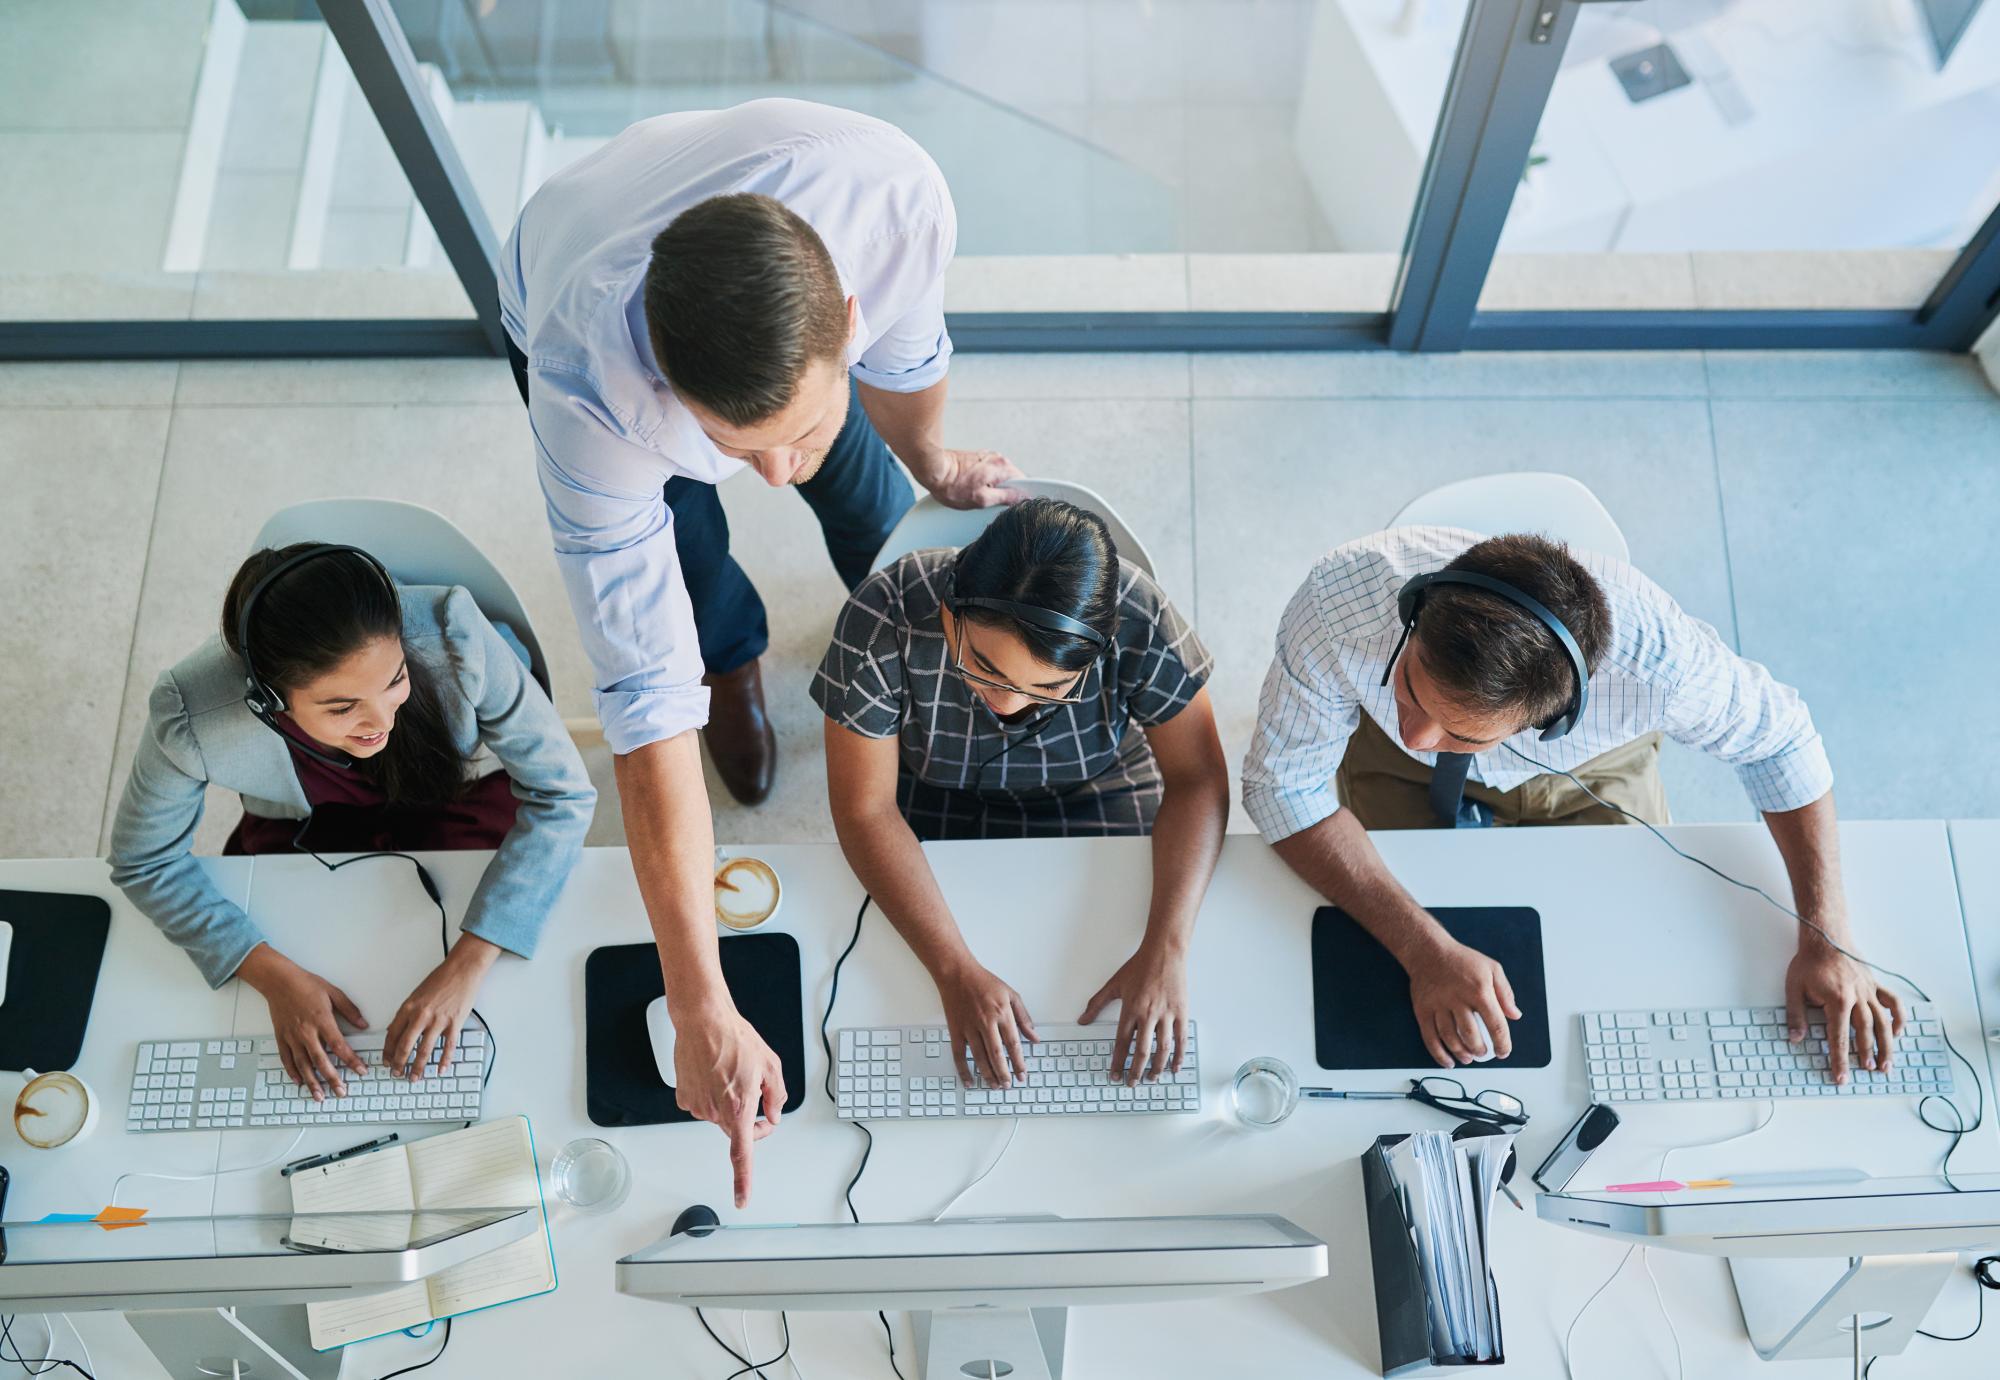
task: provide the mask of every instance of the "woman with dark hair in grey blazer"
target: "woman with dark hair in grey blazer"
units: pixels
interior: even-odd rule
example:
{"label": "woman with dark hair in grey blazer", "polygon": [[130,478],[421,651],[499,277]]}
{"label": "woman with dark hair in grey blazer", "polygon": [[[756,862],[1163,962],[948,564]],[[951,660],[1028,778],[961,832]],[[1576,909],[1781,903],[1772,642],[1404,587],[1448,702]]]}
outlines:
{"label": "woman with dark hair in grey blazer", "polygon": [[340,1069],[366,1070],[335,1018],[365,1029],[362,1013],[337,986],[279,954],[244,912],[225,898],[190,855],[209,785],[239,792],[246,811],[224,851],[498,849],[467,906],[458,941],[401,1005],[387,1031],[384,1060],[417,1076],[425,1060],[410,1056],[442,1040],[444,1065],[485,973],[503,949],[527,957],[580,851],[596,797],[579,755],[516,645],[482,614],[464,588],[399,586],[373,558],[350,548],[303,545],[256,552],[238,569],[224,602],[221,633],[160,677],[151,693],[149,718],[113,826],[110,861],[114,881],[195,963],[212,987],[238,975],[266,997],[285,1070],[316,1099],[346,1093]]}

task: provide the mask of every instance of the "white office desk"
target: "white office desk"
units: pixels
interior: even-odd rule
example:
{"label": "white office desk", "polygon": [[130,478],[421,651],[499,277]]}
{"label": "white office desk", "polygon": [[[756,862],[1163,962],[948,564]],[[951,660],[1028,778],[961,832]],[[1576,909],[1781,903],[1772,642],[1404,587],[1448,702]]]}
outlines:
{"label": "white office desk", "polygon": [[[1247,1133],[1228,1121],[1226,1083],[1242,1058],[1275,1053],[1311,1082],[1401,1087],[1402,1075],[1321,1073],[1314,1065],[1307,933],[1314,899],[1255,838],[1229,839],[1190,960],[1204,1043],[1204,1112],[1197,1117],[1024,1124],[1008,1159],[957,1211],[1083,1214],[1266,1210],[1285,1214],[1332,1245],[1329,1279],[1279,1293],[1189,1304],[1077,1310],[1069,1338],[1072,1376],[1372,1375],[1377,1343],[1356,1158],[1376,1134],[1452,1123],[1414,1104],[1306,1104],[1278,1131]],[[623,850],[589,850],[532,963],[502,960],[480,999],[500,1048],[486,1110],[530,1115],[543,1163],[571,1136],[601,1134],[632,1158],[636,1181],[629,1205],[609,1219],[554,1212],[561,1285],[556,1293],[465,1320],[436,1374],[452,1376],[656,1374],[718,1380],[734,1368],[682,1309],[614,1293],[612,1261],[660,1234],[684,1205],[705,1201],[731,1221],[837,1220],[862,1139],[826,1106],[816,1030],[832,961],[847,938],[861,892],[831,846],[758,849],[782,874],[786,900],[775,925],[800,939],[811,1086],[806,1105],[758,1148],[752,1209],[733,1213],[722,1136],[703,1125],[598,1131],[584,1117],[581,970],[592,948],[646,937]],[[1426,904],[1533,904],[1543,916],[1556,1059],[1548,1070],[1466,1075],[1522,1096],[1535,1119],[1522,1139],[1519,1184],[1585,1103],[1573,1014],[1587,1007],[1775,1003],[1793,936],[1784,917],[1672,856],[1639,830],[1381,835],[1383,853]],[[1140,934],[1150,869],[1144,840],[935,845],[933,865],[977,952],[1048,1021],[1071,1020]],[[328,878],[310,859],[258,858],[250,909],[289,953],[341,984],[379,1025],[438,952],[435,914],[404,863],[369,863]],[[1843,830],[1848,891],[1866,950],[1929,986],[1962,1049],[1977,1039],[1979,1021],[1944,824],[1864,822]],[[1901,1100],[1784,1104],[1758,1140],[1674,1160],[1675,1172],[1853,1165],[1884,1174],[1933,1170],[1944,1143]],[[1496,1249],[1510,1366],[1537,1379],[1560,1375],[1559,1333],[1622,1250],[1502,1209]],[[1003,1124],[883,1124],[855,1202],[869,1218],[930,1216],[999,1148]],[[1656,1253],[1653,1260],[1695,1375],[1759,1375],[1721,1261]],[[843,975],[835,1025],[935,1018],[936,994],[905,948],[874,911]],[[1578,1332],[1578,1375],[1671,1374],[1672,1350],[1636,1261]],[[1749,1128],[1751,1106],[1621,1107],[1627,1124],[1588,1169],[1594,1183],[1655,1176],[1662,1149]],[[184,961],[152,945],[152,965],[119,963],[100,994],[87,1067],[116,1068],[138,1038],[164,1033],[136,993],[201,986]],[[792,1331],[810,1375],[888,1376],[880,1330],[871,1315],[795,1314]],[[37,1166],[36,1208],[101,1203],[113,1164],[135,1164],[177,1138],[129,1142],[108,1123],[74,1173]],[[1784,883],[1769,837],[1752,825],[1678,828],[1681,845],[1768,887]],[[1992,1375],[2000,1347],[1997,1329],[1961,1347],[1933,1344],[1876,1374]],[[214,1210],[283,1209],[284,1185],[270,1171],[223,1180]],[[348,1375],[370,1378],[428,1355],[436,1339],[366,1343],[350,1357]],[[142,1358],[108,1364],[130,1337],[115,1320],[82,1320],[103,1374],[154,1376]],[[485,854],[430,859],[453,910],[469,896]],[[278,1149],[290,1132],[231,1133],[224,1163],[244,1163]],[[1953,1161],[1962,1171],[2000,1170],[2000,1141],[1989,1124]],[[1970,1284],[1954,1281],[1933,1320],[1943,1329],[1971,1312]],[[245,992],[233,1028],[246,1035],[268,1028],[261,1000]],[[299,1153],[352,1143],[365,1133],[335,1127],[312,1133]],[[757,1357],[775,1352],[775,1319],[752,1317]],[[131,1185],[125,1200],[160,1207],[167,1194]]]}

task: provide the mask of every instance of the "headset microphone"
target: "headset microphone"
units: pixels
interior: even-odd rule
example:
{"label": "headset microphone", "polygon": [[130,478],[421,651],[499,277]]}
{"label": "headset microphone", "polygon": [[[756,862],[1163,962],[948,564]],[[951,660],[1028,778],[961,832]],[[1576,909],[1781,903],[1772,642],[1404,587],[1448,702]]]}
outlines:
{"label": "headset microphone", "polygon": [[325,764],[348,771],[356,765],[351,757],[331,754],[284,731],[276,718],[285,709],[282,693],[263,679],[255,667],[250,634],[254,610],[259,600],[278,579],[299,566],[325,556],[352,554],[364,560],[379,576],[395,602],[400,603],[392,577],[373,555],[352,545],[318,544],[288,557],[260,578],[241,602],[237,621],[237,644],[245,672],[244,705],[257,720],[284,738],[290,747]]}

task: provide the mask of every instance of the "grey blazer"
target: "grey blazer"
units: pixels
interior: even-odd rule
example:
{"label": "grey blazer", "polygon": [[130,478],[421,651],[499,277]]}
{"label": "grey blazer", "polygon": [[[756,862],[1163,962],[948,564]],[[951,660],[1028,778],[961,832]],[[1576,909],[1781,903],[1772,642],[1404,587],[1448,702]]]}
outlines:
{"label": "grey blazer", "polygon": [[[110,859],[113,880],[195,963],[213,988],[226,981],[264,936],[246,914],[222,895],[190,854],[208,784],[238,791],[248,811],[268,817],[304,819],[310,811],[285,738],[255,718],[244,704],[243,663],[216,636],[159,678],[149,698],[150,715],[113,824]],[[477,886],[464,915],[463,929],[522,956],[530,956],[548,913],[579,856],[596,797],[581,759],[551,703],[509,644],[461,587],[401,586],[406,650],[433,670],[453,742],[468,757],[483,746],[500,760],[521,803],[514,824]]]}

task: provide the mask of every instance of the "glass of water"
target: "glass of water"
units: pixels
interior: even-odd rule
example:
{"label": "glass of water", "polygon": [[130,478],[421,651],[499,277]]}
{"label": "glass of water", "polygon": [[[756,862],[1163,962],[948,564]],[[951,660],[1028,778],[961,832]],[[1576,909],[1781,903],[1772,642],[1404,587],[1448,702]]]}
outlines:
{"label": "glass of water", "polygon": [[1270,1129],[1284,1122],[1297,1106],[1299,1099],[1299,1083],[1291,1067],[1280,1059],[1260,1055],[1245,1062],[1237,1071],[1232,1084],[1232,1104],[1238,1120],[1251,1129]]}
{"label": "glass of water", "polygon": [[597,1213],[612,1211],[624,1203],[631,1187],[631,1176],[628,1162],[619,1149],[598,1138],[580,1138],[565,1145],[556,1156],[550,1169],[555,1193],[564,1202],[582,1212]]}

